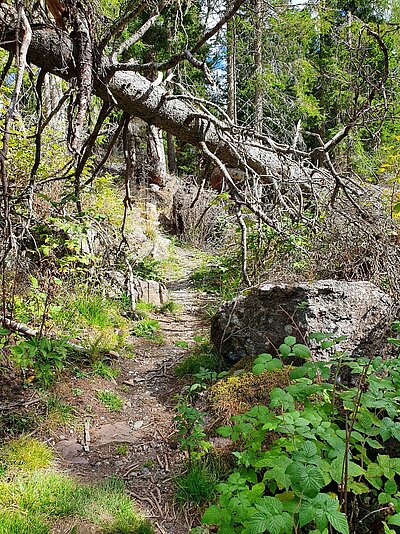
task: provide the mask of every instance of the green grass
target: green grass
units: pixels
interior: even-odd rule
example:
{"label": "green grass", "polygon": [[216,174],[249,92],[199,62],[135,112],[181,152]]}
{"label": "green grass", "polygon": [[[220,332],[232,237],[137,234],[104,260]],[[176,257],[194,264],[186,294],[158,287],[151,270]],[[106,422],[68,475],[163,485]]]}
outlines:
{"label": "green grass", "polygon": [[137,337],[141,337],[153,342],[158,343],[163,343],[163,336],[159,333],[160,325],[158,321],[153,319],[141,319],[143,320],[136,321],[133,326],[133,332]]}
{"label": "green grass", "polygon": [[118,455],[122,456],[126,456],[129,450],[129,448],[127,444],[126,443],[122,443],[117,445],[115,450]]}
{"label": "green grass", "polygon": [[142,319],[147,319],[149,315],[149,313],[155,312],[156,311],[156,307],[154,304],[142,301],[138,301],[136,304],[135,308],[135,312],[136,316],[141,318]]}
{"label": "green grass", "polygon": [[172,300],[168,300],[167,302],[160,306],[160,309],[159,309],[161,313],[167,313],[178,314],[182,312],[184,307],[180,304],[179,304]]}
{"label": "green grass", "polygon": [[49,396],[47,400],[47,404],[48,412],[47,416],[48,422],[55,424],[66,424],[72,421],[74,417],[73,411],[73,407],[61,401],[58,397],[54,396]]}
{"label": "green grass", "polygon": [[112,318],[110,312],[110,301],[95,293],[88,293],[77,296],[73,303],[76,310],[86,321],[91,326],[106,327],[112,325]]}
{"label": "green grass", "polygon": [[16,436],[21,434],[26,433],[34,429],[37,423],[36,417],[34,413],[29,412],[21,413],[13,412],[1,414],[0,417],[0,427],[6,435],[11,436]]}
{"label": "green grass", "polygon": [[[9,453],[21,449],[21,439],[10,443],[1,450],[1,457],[6,463],[6,470],[0,478],[0,534],[48,534],[60,518],[80,518],[101,528],[104,534],[154,534],[151,525],[138,514],[132,502],[126,494],[122,480],[111,478],[99,484],[83,485],[71,477],[52,468],[17,471],[21,464],[21,454]],[[50,448],[35,440],[25,440],[24,447],[42,452],[38,456],[45,458],[48,465]],[[26,457],[23,464],[26,468]],[[36,466],[41,462],[35,462]]]}
{"label": "green grass", "polygon": [[216,481],[215,475],[204,465],[199,463],[192,464],[194,465],[189,466],[187,472],[179,476],[175,481],[175,499],[182,504],[189,503],[199,505],[209,502],[212,498],[215,489]]}
{"label": "green grass", "polygon": [[213,294],[219,295],[222,300],[230,300],[236,296],[241,286],[241,272],[237,263],[237,259],[232,257],[213,256],[204,261],[202,265],[195,270],[191,276],[194,286],[198,290]]}
{"label": "green grass", "polygon": [[39,515],[31,516],[27,516],[27,514],[18,510],[0,510],[0,534],[46,534],[50,533],[50,527]]}
{"label": "green grass", "polygon": [[175,375],[181,378],[188,375],[193,375],[199,372],[201,368],[213,371],[220,372],[223,368],[221,359],[217,354],[213,346],[209,342],[205,341],[197,344],[186,358],[179,362],[175,368]]}
{"label": "green grass", "polygon": [[2,449],[0,454],[3,463],[7,466],[11,466],[24,471],[33,471],[37,469],[49,467],[53,460],[53,452],[47,445],[29,437],[25,436],[21,436],[21,437],[6,444]]}
{"label": "green grass", "polygon": [[102,361],[101,360],[97,360],[92,363],[92,366],[93,374],[102,378],[109,380],[111,380],[117,377],[119,373],[119,371],[106,364]]}
{"label": "green grass", "polygon": [[121,397],[117,393],[107,390],[99,391],[98,390],[97,395],[98,399],[112,412],[118,412],[122,410],[123,406],[123,401]]}

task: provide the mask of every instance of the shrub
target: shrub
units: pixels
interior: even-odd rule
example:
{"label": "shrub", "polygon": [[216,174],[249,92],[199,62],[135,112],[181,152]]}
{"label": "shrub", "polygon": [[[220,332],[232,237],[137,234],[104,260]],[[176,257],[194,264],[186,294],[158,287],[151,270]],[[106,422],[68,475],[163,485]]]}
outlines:
{"label": "shrub", "polygon": [[[203,516],[203,523],[218,526],[218,532],[231,533],[244,530],[249,532],[279,534],[297,532],[323,533],[330,529],[341,534],[353,533],[362,524],[366,532],[370,532],[377,518],[387,533],[391,532],[387,525],[400,525],[400,495],[396,480],[400,473],[400,459],[397,455],[400,439],[399,395],[400,389],[400,359],[358,358],[356,362],[343,353],[336,353],[332,361],[312,362],[307,360],[309,352],[304,345],[297,345],[294,338],[288,337],[280,348],[280,357],[294,353],[305,358],[305,364],[290,370],[290,383],[271,389],[268,401],[232,418],[232,425],[219,428],[218,433],[231,440],[236,449],[234,453],[238,466],[225,482],[217,485],[218,502],[210,507]],[[265,367],[283,365],[281,358],[274,358],[270,355],[263,355],[255,361],[254,369],[260,378],[265,373],[273,374],[282,370],[265,371]],[[337,381],[343,368],[347,368],[355,377],[356,386]],[[315,336],[327,349],[337,341],[330,335]],[[384,525],[384,517],[378,515],[383,508],[389,516]],[[396,338],[391,341],[400,346],[400,341]]]}

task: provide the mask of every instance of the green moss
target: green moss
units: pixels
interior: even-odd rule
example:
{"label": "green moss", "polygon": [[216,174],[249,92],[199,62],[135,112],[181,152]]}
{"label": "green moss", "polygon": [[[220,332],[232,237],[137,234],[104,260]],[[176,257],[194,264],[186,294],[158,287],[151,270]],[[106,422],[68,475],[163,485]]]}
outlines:
{"label": "green moss", "polygon": [[32,471],[41,468],[46,468],[50,466],[53,460],[53,452],[47,445],[36,440],[25,436],[23,436],[18,439],[10,442],[4,446],[1,452],[1,456],[4,464],[9,468],[10,467],[27,471]]}
{"label": "green moss", "polygon": [[268,405],[271,390],[277,387],[283,388],[290,384],[289,373],[292,368],[288,366],[271,371],[266,371],[258,375],[248,372],[243,372],[235,376],[230,376],[219,381],[211,387],[208,395],[211,405],[214,410],[228,419],[233,415],[245,412],[254,406],[261,404]]}

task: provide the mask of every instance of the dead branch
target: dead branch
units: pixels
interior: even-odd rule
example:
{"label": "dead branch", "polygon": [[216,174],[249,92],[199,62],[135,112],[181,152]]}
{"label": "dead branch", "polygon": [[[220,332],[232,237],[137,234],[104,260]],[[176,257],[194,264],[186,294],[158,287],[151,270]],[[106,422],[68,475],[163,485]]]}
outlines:
{"label": "dead branch", "polygon": [[[39,336],[39,330],[35,330],[24,324],[10,319],[5,316],[0,317],[0,321],[4,326],[6,328],[14,332],[16,332],[22,335],[30,338],[34,338]],[[82,346],[71,342],[66,342],[66,345],[71,349],[76,352],[88,354],[88,350]],[[53,335],[49,337],[54,337]]]}

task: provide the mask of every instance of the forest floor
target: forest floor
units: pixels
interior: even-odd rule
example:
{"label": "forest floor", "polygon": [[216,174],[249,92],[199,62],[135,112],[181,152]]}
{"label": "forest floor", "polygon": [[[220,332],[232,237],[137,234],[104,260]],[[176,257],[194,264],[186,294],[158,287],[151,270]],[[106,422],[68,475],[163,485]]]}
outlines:
{"label": "forest floor", "polygon": [[[177,312],[157,316],[163,341],[158,343],[138,337],[130,338],[135,355],[132,359],[116,357],[112,365],[120,370],[115,378],[108,379],[92,376],[67,376],[54,385],[51,392],[61,406],[68,406],[71,414],[60,421],[55,418],[54,424],[34,433],[45,440],[56,450],[58,467],[86,483],[96,482],[114,475],[124,480],[127,492],[137,504],[139,509],[161,534],[185,534],[199,521],[199,515],[189,508],[180,506],[174,500],[175,479],[184,467],[184,454],[179,450],[174,421],[179,395],[185,386],[185,380],[175,377],[174,368],[195,344],[194,338],[207,335],[209,326],[205,311],[210,299],[206,294],[200,293],[193,288],[189,276],[202,260],[195,253],[184,249],[179,249],[178,262],[180,266],[179,278],[171,279],[166,284],[172,301],[176,304]],[[75,523],[69,519],[58,524],[52,532],[76,532],[83,534],[102,531],[93,526]],[[116,394],[122,401],[122,408],[112,412],[99,399],[100,390]],[[35,403],[35,393],[30,397]]]}

